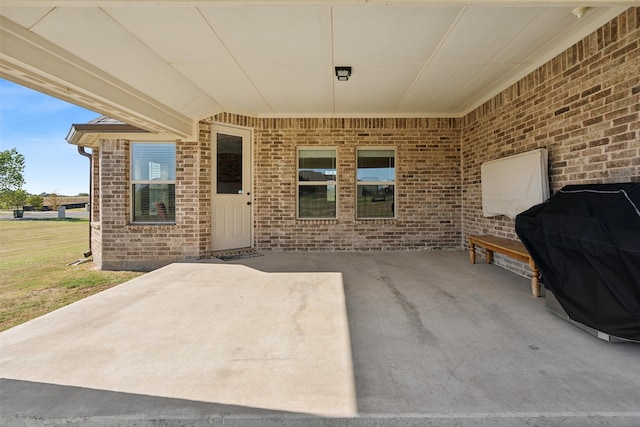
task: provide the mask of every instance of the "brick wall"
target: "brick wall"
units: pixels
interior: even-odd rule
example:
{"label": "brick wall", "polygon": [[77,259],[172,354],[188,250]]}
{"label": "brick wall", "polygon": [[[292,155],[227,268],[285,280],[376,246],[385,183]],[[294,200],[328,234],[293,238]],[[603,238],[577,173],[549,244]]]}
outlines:
{"label": "brick wall", "polygon": [[198,238],[198,252],[200,258],[209,257],[212,249],[212,232],[211,209],[211,196],[212,192],[211,173],[212,166],[211,149],[211,125],[208,121],[199,122],[198,150],[199,160],[199,164],[197,172],[198,192],[197,196],[198,222],[197,228]]}
{"label": "brick wall", "polygon": [[93,224],[94,260],[100,268],[108,270],[128,269],[133,270],[148,270],[176,261],[192,260],[200,257],[199,244],[200,209],[199,168],[199,143],[177,141],[176,149],[176,224],[134,224],[130,223],[131,207],[129,155],[130,142],[125,140],[101,140],[97,153],[100,185],[99,204],[100,220]]}
{"label": "brick wall", "polygon": [[[466,116],[463,120],[462,151],[463,207],[464,211],[463,234],[490,233],[515,239],[514,222],[505,217],[487,218],[482,217],[480,167],[483,162],[539,148],[547,148],[549,153],[549,170],[551,189],[555,191],[568,184],[597,183],[640,181],[640,8],[632,8]],[[528,274],[528,267],[497,256],[496,262],[524,275]]]}
{"label": "brick wall", "polygon": [[91,222],[91,251],[93,255],[93,262],[98,269],[102,269],[102,238],[100,217],[101,213],[100,205],[101,201],[100,170],[100,148],[95,146],[92,150],[91,173],[91,197],[89,206],[90,210],[89,214]]}
{"label": "brick wall", "polygon": [[[461,214],[460,155],[460,136],[459,121],[455,119],[253,119],[224,113],[214,119],[219,122],[254,127],[254,241],[257,248],[264,250],[405,250],[458,249],[460,245]],[[329,146],[336,148],[338,157],[337,172],[338,185],[337,196],[338,218],[334,220],[304,220],[296,218],[296,159],[297,147]],[[359,220],[355,218],[356,188],[356,147],[396,146],[396,219]]]}

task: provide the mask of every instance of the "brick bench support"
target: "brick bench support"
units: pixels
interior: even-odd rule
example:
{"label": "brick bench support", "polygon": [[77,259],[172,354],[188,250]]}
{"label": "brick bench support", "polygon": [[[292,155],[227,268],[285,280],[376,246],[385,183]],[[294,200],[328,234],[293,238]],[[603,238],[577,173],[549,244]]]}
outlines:
{"label": "brick bench support", "polygon": [[493,262],[493,253],[497,252],[520,261],[528,263],[531,270],[531,289],[534,297],[540,297],[539,271],[532,258],[522,243],[518,241],[499,237],[491,235],[469,235],[469,250],[471,263],[475,264],[476,258],[475,247],[480,246],[486,250],[485,258],[487,265]]}

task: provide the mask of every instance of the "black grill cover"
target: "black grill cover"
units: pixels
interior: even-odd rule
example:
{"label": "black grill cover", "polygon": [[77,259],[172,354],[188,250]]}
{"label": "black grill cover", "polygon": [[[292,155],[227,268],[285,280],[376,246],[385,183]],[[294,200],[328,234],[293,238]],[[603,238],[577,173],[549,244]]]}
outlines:
{"label": "black grill cover", "polygon": [[516,215],[516,232],[538,266],[545,286],[551,290],[570,318],[594,329],[618,337],[633,340],[640,340],[640,184],[636,183],[616,184],[574,185],[566,186],[547,201]]}

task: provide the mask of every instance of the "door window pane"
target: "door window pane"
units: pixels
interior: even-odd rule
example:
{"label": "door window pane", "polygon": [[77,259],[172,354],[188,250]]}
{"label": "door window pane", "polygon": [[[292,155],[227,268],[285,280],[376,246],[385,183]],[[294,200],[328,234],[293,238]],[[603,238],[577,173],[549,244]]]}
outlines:
{"label": "door window pane", "polygon": [[243,189],[242,183],[243,179],[243,137],[237,136],[218,133],[216,143],[216,194],[243,194]]}

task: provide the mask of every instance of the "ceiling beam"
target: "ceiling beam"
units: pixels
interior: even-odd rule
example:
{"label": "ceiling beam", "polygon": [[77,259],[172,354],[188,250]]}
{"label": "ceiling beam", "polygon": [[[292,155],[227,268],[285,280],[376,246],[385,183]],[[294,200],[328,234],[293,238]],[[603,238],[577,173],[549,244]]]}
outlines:
{"label": "ceiling beam", "polygon": [[195,123],[193,119],[185,116],[99,69],[78,57],[4,17],[0,15],[0,77],[114,118],[151,132],[163,134],[173,134],[182,139],[194,136]]}

